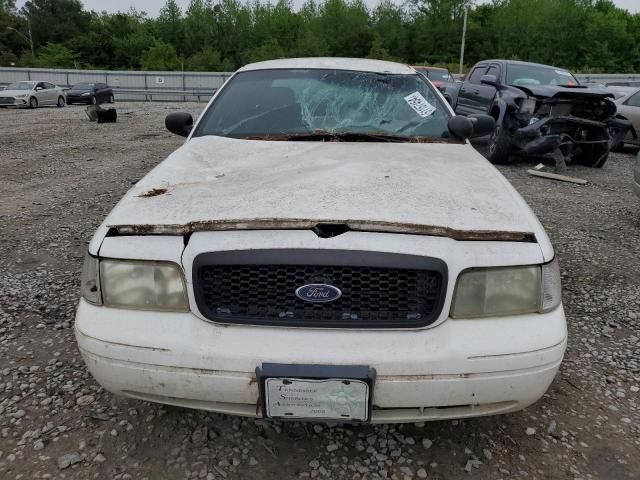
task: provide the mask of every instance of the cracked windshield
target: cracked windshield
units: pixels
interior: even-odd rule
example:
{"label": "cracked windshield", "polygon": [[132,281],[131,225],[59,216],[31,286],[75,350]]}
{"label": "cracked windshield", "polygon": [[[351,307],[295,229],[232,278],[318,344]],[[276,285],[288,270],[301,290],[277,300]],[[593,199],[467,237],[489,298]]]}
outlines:
{"label": "cracked windshield", "polygon": [[435,93],[419,75],[405,75],[350,71],[315,69],[311,70],[283,69],[279,70],[243,72],[233,78],[209,110],[196,131],[195,136],[214,135],[240,138],[301,139],[328,139],[335,138],[375,140],[421,138],[447,139],[450,135],[447,126],[449,114]]}

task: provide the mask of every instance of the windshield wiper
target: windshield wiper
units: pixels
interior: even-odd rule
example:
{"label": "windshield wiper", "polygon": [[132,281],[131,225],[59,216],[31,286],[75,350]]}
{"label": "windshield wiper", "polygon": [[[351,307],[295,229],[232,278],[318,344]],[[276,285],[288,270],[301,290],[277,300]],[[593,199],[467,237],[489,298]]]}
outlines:
{"label": "windshield wiper", "polygon": [[406,142],[410,140],[408,137],[380,133],[340,132],[332,132],[321,130],[315,130],[317,131],[290,134],[276,135],[250,136],[249,139],[256,139],[290,141],[332,141],[355,142]]}

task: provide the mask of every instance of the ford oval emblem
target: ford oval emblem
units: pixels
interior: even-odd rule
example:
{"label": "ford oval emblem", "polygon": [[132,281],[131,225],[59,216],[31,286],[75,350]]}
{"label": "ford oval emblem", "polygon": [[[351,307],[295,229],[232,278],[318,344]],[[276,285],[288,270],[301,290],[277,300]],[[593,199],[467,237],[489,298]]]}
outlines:
{"label": "ford oval emblem", "polygon": [[341,290],[334,286],[326,284],[307,284],[296,289],[296,296],[302,300],[307,302],[320,303],[332,302],[340,298],[342,294]]}

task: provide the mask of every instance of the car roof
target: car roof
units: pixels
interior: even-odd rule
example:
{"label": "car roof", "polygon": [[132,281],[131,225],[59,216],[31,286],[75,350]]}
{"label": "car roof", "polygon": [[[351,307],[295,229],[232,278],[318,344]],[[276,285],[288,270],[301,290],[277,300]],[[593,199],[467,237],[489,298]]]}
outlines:
{"label": "car roof", "polygon": [[532,66],[548,68],[566,71],[570,71],[565,68],[544,64],[529,62],[513,60],[495,59],[488,59],[481,61],[477,62],[477,64],[492,63],[498,63],[518,65],[527,66]]}
{"label": "car roof", "polygon": [[412,66],[412,68],[417,69],[421,69],[434,70],[446,72],[449,70],[447,68],[431,66]]}
{"label": "car roof", "polygon": [[283,69],[328,69],[358,71],[378,73],[403,74],[416,74],[415,70],[409,66],[400,63],[378,60],[354,58],[348,58],[318,57],[316,58],[295,58],[264,61],[246,65],[238,70],[239,72],[260,70]]}

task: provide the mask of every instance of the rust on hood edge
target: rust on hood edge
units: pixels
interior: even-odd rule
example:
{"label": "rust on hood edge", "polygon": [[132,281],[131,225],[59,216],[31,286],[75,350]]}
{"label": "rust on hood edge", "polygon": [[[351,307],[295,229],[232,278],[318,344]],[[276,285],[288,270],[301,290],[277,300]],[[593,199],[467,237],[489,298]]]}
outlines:
{"label": "rust on hood edge", "polygon": [[344,221],[328,220],[288,219],[279,219],[226,220],[198,221],[184,224],[167,224],[151,225],[147,224],[133,225],[109,225],[109,228],[115,228],[120,235],[185,235],[196,232],[211,231],[256,230],[309,230],[320,224],[330,224],[341,223],[347,225],[350,230],[354,231],[378,233],[392,233],[447,237],[456,240],[536,242],[535,235],[529,232],[490,230],[460,230],[441,226],[362,220],[348,220]]}

